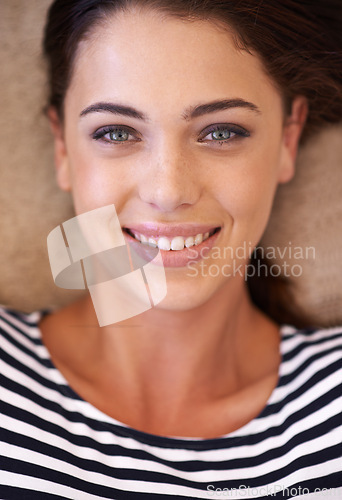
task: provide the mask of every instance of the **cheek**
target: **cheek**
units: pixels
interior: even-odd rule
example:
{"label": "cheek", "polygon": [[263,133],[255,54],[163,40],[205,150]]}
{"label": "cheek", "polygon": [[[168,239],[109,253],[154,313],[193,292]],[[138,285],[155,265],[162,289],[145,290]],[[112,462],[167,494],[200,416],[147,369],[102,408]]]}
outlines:
{"label": "cheek", "polygon": [[114,203],[117,209],[121,191],[120,186],[124,185],[119,176],[116,176],[114,170],[110,171],[101,161],[79,153],[74,156],[70,156],[70,166],[72,186],[72,192],[74,203],[76,213],[80,214],[94,209]]}
{"label": "cheek", "polygon": [[68,154],[69,170],[71,178],[73,200],[76,213],[79,214],[107,205],[114,204],[117,211],[123,206],[132,189],[132,176],[128,176],[125,169],[121,167],[113,161],[109,163],[107,158],[98,154],[94,154],[91,148],[86,148],[82,142],[77,140],[77,135],[69,133]]}
{"label": "cheek", "polygon": [[233,167],[222,176],[221,182],[216,184],[219,194],[219,200],[221,205],[232,220],[233,226],[233,230],[238,238],[247,239],[256,243],[260,239],[268,221],[277,185],[277,177],[279,161],[279,150],[275,148],[272,152],[269,147],[265,156],[265,149],[250,155]]}

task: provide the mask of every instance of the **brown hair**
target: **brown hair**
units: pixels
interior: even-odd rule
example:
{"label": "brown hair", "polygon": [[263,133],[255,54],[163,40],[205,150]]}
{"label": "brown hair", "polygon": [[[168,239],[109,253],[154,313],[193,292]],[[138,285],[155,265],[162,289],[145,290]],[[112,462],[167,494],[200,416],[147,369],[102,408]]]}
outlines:
{"label": "brown hair", "polygon": [[[56,109],[62,121],[64,98],[72,77],[73,66],[79,42],[87,38],[95,27],[113,13],[131,8],[147,8],[158,11],[163,14],[191,21],[199,19],[213,22],[233,32],[236,45],[242,50],[258,54],[263,62],[265,70],[278,88],[284,100],[285,108],[289,111],[292,100],[297,95],[304,95],[309,101],[309,114],[302,137],[305,139],[326,122],[339,122],[342,118],[342,10],[339,0],[162,0],[55,0],[51,5],[45,30],[44,51],[47,60],[50,92],[48,104]],[[248,282],[254,302],[278,322],[288,322],[300,327],[309,321],[296,308],[285,278],[273,279],[259,277]]]}
{"label": "brown hair", "polygon": [[77,52],[78,43],[89,35],[94,27],[110,14],[134,7],[147,8],[157,10],[164,14],[188,20],[205,19],[233,29],[237,46],[243,50],[254,51],[260,56],[269,75],[278,87],[289,109],[293,97],[297,95],[305,95],[309,102],[309,114],[303,136],[307,137],[312,132],[318,129],[322,122],[338,122],[342,116],[342,44],[341,15],[342,9],[337,0],[260,0],[231,0],[227,1],[215,0],[149,0],[55,0],[50,8],[44,36],[44,52],[47,58],[50,91],[49,104],[55,107],[62,119],[64,97],[72,76],[73,63]]}

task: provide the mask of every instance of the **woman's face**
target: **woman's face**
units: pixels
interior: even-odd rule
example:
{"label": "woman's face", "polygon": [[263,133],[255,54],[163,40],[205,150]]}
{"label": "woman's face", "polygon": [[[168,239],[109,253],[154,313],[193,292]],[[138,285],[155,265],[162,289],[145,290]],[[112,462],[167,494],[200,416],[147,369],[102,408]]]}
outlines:
{"label": "woman's face", "polygon": [[[266,74],[258,57],[236,49],[230,34],[207,22],[191,22],[162,17],[156,13],[125,13],[116,15],[98,27],[88,39],[80,44],[72,80],[65,99],[65,120],[63,128],[55,124],[56,158],[59,185],[64,189],[72,189],[76,213],[80,214],[102,206],[114,204],[122,227],[148,236],[164,236],[170,241],[180,235],[191,244],[191,236],[221,228],[207,243],[207,253],[189,268],[184,263],[190,251],[192,259],[203,246],[165,252],[166,274],[168,294],[162,305],[171,309],[188,309],[202,304],[224,287],[243,279],[240,272],[231,277],[227,271],[235,251],[245,245],[256,245],[266,227],[277,183],[288,181],[292,176],[300,125],[296,124],[284,128],[282,98]],[[295,118],[303,120],[305,114],[303,102],[298,97],[294,107]],[[224,273],[216,272],[224,267]]]}

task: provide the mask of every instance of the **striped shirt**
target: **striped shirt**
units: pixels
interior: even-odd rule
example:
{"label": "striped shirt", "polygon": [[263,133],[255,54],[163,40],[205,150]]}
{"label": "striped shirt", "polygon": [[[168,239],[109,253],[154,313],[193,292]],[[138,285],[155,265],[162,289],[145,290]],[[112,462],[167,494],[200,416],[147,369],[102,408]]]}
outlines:
{"label": "striped shirt", "polygon": [[342,328],[298,330],[286,325],[281,327],[281,362],[278,382],[262,412],[254,419],[236,431],[215,439],[161,437],[135,430],[106,415],[78,396],[53,364],[43,343],[38,325],[43,313],[24,315],[0,308],[1,375],[0,496],[2,500],[19,499],[74,499],[81,500],[110,499],[131,500],[235,498],[282,499],[294,498],[335,500],[342,499]]}

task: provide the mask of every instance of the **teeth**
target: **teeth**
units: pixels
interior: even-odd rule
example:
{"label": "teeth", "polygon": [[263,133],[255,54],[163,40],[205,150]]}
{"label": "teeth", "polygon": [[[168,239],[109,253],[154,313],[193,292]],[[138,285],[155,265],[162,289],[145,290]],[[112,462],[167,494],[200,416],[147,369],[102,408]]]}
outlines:
{"label": "teeth", "polygon": [[198,244],[202,243],[203,239],[203,234],[197,234],[195,237],[195,245],[200,245]]}
{"label": "teeth", "polygon": [[164,250],[169,251],[171,248],[171,243],[169,239],[165,237],[162,237],[158,239],[158,247],[160,250]]}
{"label": "teeth", "polygon": [[151,237],[149,238],[148,239],[148,244],[153,247],[157,247],[158,244],[156,239],[155,239]]}
{"label": "teeth", "polygon": [[171,242],[171,249],[174,250],[180,250],[184,249],[185,242],[183,237],[177,236],[179,237],[174,237]]}
{"label": "teeth", "polygon": [[185,247],[189,248],[190,247],[194,245],[195,244],[194,237],[190,236],[191,237],[186,238],[185,243]]}
{"label": "teeth", "polygon": [[163,236],[159,238],[148,237],[144,235],[139,233],[135,233],[131,232],[136,239],[142,243],[151,246],[155,248],[157,247],[161,250],[168,251],[172,250],[174,251],[183,250],[185,246],[187,248],[192,246],[200,244],[211,236],[214,232],[214,229],[209,233],[209,232],[203,233],[205,234],[200,233],[194,236],[190,236],[184,239],[185,238],[181,236],[177,236],[171,239]]}

